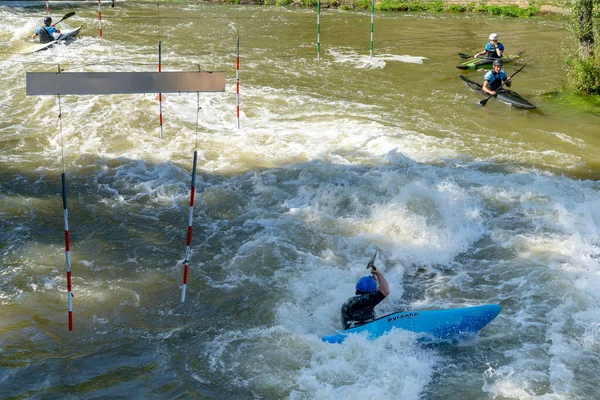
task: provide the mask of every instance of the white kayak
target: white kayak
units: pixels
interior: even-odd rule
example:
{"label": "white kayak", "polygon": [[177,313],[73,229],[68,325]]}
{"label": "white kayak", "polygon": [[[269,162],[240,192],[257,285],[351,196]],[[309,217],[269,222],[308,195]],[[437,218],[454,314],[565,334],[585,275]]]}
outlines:
{"label": "white kayak", "polygon": [[24,52],[24,54],[28,54],[37,52],[45,50],[53,46],[58,43],[63,42],[67,43],[71,41],[74,37],[78,35],[82,27],[82,25],[72,30],[61,32],[61,35],[56,39],[50,42],[44,44],[40,44],[33,47],[28,51]]}

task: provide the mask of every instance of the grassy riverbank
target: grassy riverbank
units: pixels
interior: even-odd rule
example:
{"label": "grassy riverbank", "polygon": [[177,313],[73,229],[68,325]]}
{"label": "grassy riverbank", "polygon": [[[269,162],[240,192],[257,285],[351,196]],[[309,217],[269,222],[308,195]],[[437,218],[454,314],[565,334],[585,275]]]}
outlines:
{"label": "grassy riverbank", "polygon": [[[564,1],[543,0],[415,0],[375,0],[375,9],[381,11],[420,12],[419,11],[461,13],[485,13],[510,17],[528,17],[551,14],[566,15],[568,11]],[[209,2],[218,2],[232,4],[259,5],[294,6],[305,7],[317,7],[318,0],[209,0]],[[371,0],[321,0],[321,8],[338,8],[347,10],[356,9],[371,9]],[[158,0],[165,3],[189,2],[189,0]]]}

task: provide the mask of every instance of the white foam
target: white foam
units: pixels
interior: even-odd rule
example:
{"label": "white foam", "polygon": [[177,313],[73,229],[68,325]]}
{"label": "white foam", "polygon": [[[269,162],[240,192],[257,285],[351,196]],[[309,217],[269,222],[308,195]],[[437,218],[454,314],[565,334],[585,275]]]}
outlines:
{"label": "white foam", "polygon": [[385,62],[399,62],[415,64],[423,64],[423,60],[427,59],[426,57],[405,55],[379,54],[371,56],[368,54],[358,54],[354,51],[342,50],[328,49],[328,53],[333,57],[335,62],[340,63],[348,63],[354,65],[355,68],[368,69],[383,68],[388,64]]}

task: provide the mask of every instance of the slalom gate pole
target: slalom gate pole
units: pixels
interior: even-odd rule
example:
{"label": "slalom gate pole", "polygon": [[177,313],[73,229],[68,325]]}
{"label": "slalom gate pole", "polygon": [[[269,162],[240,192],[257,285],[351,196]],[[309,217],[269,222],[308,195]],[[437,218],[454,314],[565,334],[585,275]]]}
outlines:
{"label": "slalom gate pole", "polygon": [[101,4],[101,0],[98,0],[98,12],[99,30],[99,37],[102,38],[102,23]]}
{"label": "slalom gate pole", "polygon": [[321,5],[320,0],[318,0],[317,11],[317,60],[320,61],[321,46],[320,41],[320,32],[321,30],[320,21]]}
{"label": "slalom gate pole", "polygon": [[[158,93],[159,107],[159,115],[160,135],[161,140],[163,137],[163,123],[162,102],[162,93]],[[162,58],[161,45],[161,41],[159,41],[158,62],[158,72],[161,72],[161,62]]]}
{"label": "slalom gate pole", "polygon": [[182,289],[181,302],[183,303],[185,300],[187,285],[187,279],[188,275],[190,254],[192,233],[193,213],[195,190],[196,171],[197,163],[197,151],[195,149],[194,154],[192,176],[191,185],[189,210],[188,219],[187,237],[185,258],[184,263],[184,271],[183,276]]}
{"label": "slalom gate pole", "polygon": [[240,128],[240,100],[239,87],[240,77],[239,73],[240,61],[240,50],[239,37],[238,35],[236,46],[237,50],[236,63],[236,106],[237,126],[239,130]]}
{"label": "slalom gate pole", "polygon": [[373,52],[373,47],[374,27],[374,20],[375,4],[375,0],[372,0],[371,13],[371,25],[370,44],[370,58],[372,58]]}
{"label": "slalom gate pole", "polygon": [[[62,128],[61,117],[62,113],[61,106],[61,98],[58,94],[59,110],[59,127],[61,140],[63,172],[61,174],[63,208],[64,230],[65,246],[66,270],[68,300],[68,323],[69,331],[73,331],[72,302],[72,296],[71,273],[70,250],[69,228],[68,223],[68,216],[67,195],[64,156],[64,146],[62,134]],[[60,74],[60,65],[58,68]]]}
{"label": "slalom gate pole", "polygon": [[66,267],[67,281],[68,303],[68,321],[69,331],[73,331],[72,303],[72,293],[71,274],[70,251],[69,229],[68,222],[67,194],[65,173],[64,171],[61,175],[63,206],[64,229],[65,231],[65,247]]}
{"label": "slalom gate pole", "polygon": [[47,14],[50,14],[50,9],[49,2],[50,1],[46,0],[46,10]]}

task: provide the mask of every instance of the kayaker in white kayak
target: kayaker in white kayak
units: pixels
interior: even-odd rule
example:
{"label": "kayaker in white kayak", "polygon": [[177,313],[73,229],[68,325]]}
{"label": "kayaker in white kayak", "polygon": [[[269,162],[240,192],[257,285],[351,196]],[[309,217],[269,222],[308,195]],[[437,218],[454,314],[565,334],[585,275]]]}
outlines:
{"label": "kayaker in white kayak", "polygon": [[477,58],[482,55],[486,54],[486,58],[503,58],[504,47],[502,43],[498,42],[498,34],[493,33],[489,35],[489,41],[485,46],[484,50],[474,55],[474,58]]}
{"label": "kayaker in white kayak", "polygon": [[388,283],[383,274],[370,262],[367,267],[371,269],[371,275],[360,278],[356,285],[356,295],[347,300],[343,305],[341,309],[341,317],[344,330],[374,320],[374,307],[387,297],[390,292]]}
{"label": "kayaker in white kayak", "polygon": [[56,29],[52,24],[52,19],[49,17],[44,17],[44,26],[38,28],[35,32],[31,37],[32,40],[39,36],[40,43],[44,44],[52,41],[56,39],[60,36],[60,30]]}
{"label": "kayaker in white kayak", "polygon": [[505,82],[505,86],[510,87],[512,83],[510,79],[502,68],[503,62],[499,59],[493,61],[493,68],[484,75],[484,81],[482,86],[482,90],[486,93],[493,95],[497,94],[496,90],[502,85],[502,82]]}

